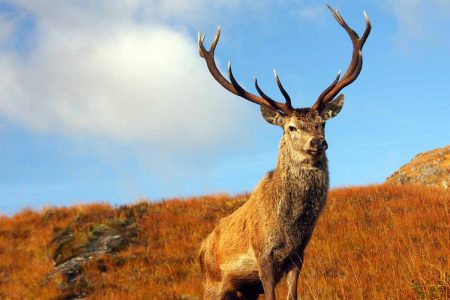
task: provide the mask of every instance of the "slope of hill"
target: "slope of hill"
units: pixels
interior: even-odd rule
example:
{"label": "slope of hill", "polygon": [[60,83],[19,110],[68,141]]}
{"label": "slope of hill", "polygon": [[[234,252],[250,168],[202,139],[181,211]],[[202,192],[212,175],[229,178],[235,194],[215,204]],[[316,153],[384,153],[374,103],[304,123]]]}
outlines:
{"label": "slope of hill", "polygon": [[386,179],[387,183],[403,184],[408,183],[437,186],[448,188],[450,181],[450,145],[445,147],[436,149],[419,154],[413,158],[410,162],[403,166],[398,170]]}
{"label": "slope of hill", "polygon": [[[24,211],[12,217],[0,217],[0,299],[72,299],[80,296],[89,299],[201,299],[201,278],[197,257],[200,242],[212,229],[218,219],[232,212],[247,199],[247,195],[236,196],[219,195],[187,199],[178,199],[156,203],[143,202],[128,206],[113,208],[106,204],[85,205],[67,208],[48,208],[38,212]],[[331,191],[328,203],[307,250],[299,287],[300,297],[307,299],[450,299],[450,193],[438,188],[407,185],[402,186],[378,185],[372,186],[336,189]],[[279,296],[284,298],[285,288],[283,283],[278,290]]]}

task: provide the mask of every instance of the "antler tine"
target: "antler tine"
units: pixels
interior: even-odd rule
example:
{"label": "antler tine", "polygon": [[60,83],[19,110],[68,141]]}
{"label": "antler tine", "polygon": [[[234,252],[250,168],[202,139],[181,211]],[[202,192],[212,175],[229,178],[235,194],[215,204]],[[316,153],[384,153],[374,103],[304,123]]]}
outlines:
{"label": "antler tine", "polygon": [[352,42],[354,48],[350,65],[348,69],[344,75],[342,79],[347,78],[345,77],[350,75],[349,74],[353,72],[356,66],[355,62],[357,62],[358,58],[358,53],[359,52],[355,51],[355,47],[357,47],[359,40],[359,36],[354,30],[350,28],[341,15],[337,9],[335,11],[330,5],[326,4],[331,12],[340,25],[345,29],[349,36]]}
{"label": "antler tine", "polygon": [[208,68],[211,74],[216,81],[226,89],[234,94],[244,98],[254,103],[265,106],[272,109],[278,110],[286,114],[291,114],[294,110],[290,104],[286,104],[275,101],[271,99],[265,94],[262,98],[248,92],[243,88],[239,84],[234,77],[231,67],[231,63],[228,64],[228,70],[230,81],[225,78],[218,69],[215,62],[214,56],[214,52],[219,40],[220,36],[220,27],[218,29],[212,43],[209,51],[205,50],[204,43],[205,34],[201,35],[200,31],[198,35],[199,53],[201,57],[205,59]]}
{"label": "antler tine", "polygon": [[218,27],[214,38],[209,51],[207,51],[204,47],[204,41],[206,34],[205,32],[202,36],[200,32],[198,32],[198,39],[199,49],[199,53],[201,57],[205,58],[205,56],[209,54],[213,55],[217,44],[220,37],[220,27]]}
{"label": "antler tine", "polygon": [[338,22],[347,32],[353,44],[353,51],[350,65],[342,78],[339,82],[339,74],[335,81],[325,90],[321,94],[312,108],[319,110],[321,110],[325,104],[329,102],[345,87],[353,82],[357,78],[361,71],[363,62],[362,55],[362,49],[371,30],[371,24],[366,12],[364,10],[364,14],[366,23],[366,27],[362,37],[360,38],[358,34],[354,30],[349,27],[338,11],[333,9],[328,4],[327,6],[333,15]]}
{"label": "antler tine", "polygon": [[335,18],[338,22],[347,32],[350,36],[353,42],[357,42],[358,38],[359,40],[359,35],[354,30],[350,28],[341,15],[339,11],[334,9],[329,5],[327,4],[328,9],[329,9]]}
{"label": "antler tine", "polygon": [[[249,94],[245,89],[240,86],[240,85],[236,80],[233,74],[231,66],[231,61],[229,61],[228,66],[228,74],[232,85],[239,95],[244,97],[244,99],[246,95]],[[276,101],[271,100],[274,102]],[[251,99],[250,101],[252,101]],[[270,104],[270,101],[269,102]]]}
{"label": "antler tine", "polygon": [[335,87],[339,80],[341,75],[342,69],[338,72],[338,73],[335,79],[330,86],[325,89],[320,95],[316,102],[311,108],[312,109],[317,110],[321,110],[321,104],[323,104],[323,100],[326,95]]}
{"label": "antler tine", "polygon": [[361,45],[361,49],[365,43],[370,33],[371,29],[371,23],[369,18],[366,12],[367,11],[363,11],[363,12],[365,19],[366,23],[366,27],[362,37],[361,37],[360,41]]}
{"label": "antler tine", "polygon": [[[274,73],[277,84],[286,101],[285,105],[287,109],[291,110],[295,110],[292,106],[290,97],[282,85],[280,80],[275,70],[274,69]],[[273,100],[262,91],[259,86],[256,77],[254,77],[255,85],[255,87],[258,92],[261,96],[262,97],[270,103],[275,106],[277,105],[275,101]]]}
{"label": "antler tine", "polygon": [[261,96],[263,98],[270,103],[275,107],[276,107],[276,101],[275,101],[272,99],[266,94],[261,90],[258,84],[257,78],[255,76],[254,79],[255,87],[257,91]]}
{"label": "antler tine", "polygon": [[286,101],[286,105],[289,109],[293,109],[292,104],[291,106],[291,101],[290,97],[282,85],[280,80],[277,74],[276,70],[274,70],[274,75],[278,86],[280,90]]}
{"label": "antler tine", "polygon": [[202,36],[201,32],[198,32],[198,38],[199,52],[200,56],[204,58],[205,56],[205,54],[204,53],[208,51],[204,48],[203,41],[206,34],[203,34]]}

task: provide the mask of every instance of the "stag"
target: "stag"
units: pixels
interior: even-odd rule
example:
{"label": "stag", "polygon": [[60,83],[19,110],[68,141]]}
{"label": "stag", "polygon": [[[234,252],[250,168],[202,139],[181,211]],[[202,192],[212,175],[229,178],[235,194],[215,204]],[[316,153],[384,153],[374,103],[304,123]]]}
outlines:
{"label": "stag", "polygon": [[230,64],[228,64],[229,81],[219,72],[214,59],[214,52],[220,36],[220,29],[218,29],[209,51],[204,48],[204,35],[198,38],[200,56],[205,59],[208,68],[214,79],[227,90],[234,94],[259,105],[263,117],[268,123],[279,126],[283,129],[276,168],[263,177],[246,203],[230,215],[222,219],[201,245],[199,258],[203,279],[205,299],[257,299],[259,294],[265,294],[266,299],[275,299],[275,288],[283,276],[287,274],[288,299],[297,299],[297,282],[303,262],[304,252],[311,237],[318,218],[325,204],[329,187],[329,178],[326,153],[328,145],[325,139],[325,122],[334,117],[341,111],[344,101],[344,95],[338,93],[357,78],[362,68],[362,48],[371,30],[371,23],[365,11],[366,29],[361,37],[348,26],[338,11],[328,6],[335,19],[345,29],[353,45],[353,52],[350,64],[342,79],[340,71],[335,79],[320,95],[314,104],[309,108],[294,108],[289,97],[275,71],[275,80],[285,100],[284,103],[273,100],[261,90],[255,77],[255,87],[260,96],[247,92],[235,79]]}

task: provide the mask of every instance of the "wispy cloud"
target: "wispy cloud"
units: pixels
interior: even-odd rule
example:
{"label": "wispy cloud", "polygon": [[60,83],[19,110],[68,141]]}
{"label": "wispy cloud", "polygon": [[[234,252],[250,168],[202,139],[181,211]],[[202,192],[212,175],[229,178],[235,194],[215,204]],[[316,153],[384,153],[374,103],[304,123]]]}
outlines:
{"label": "wispy cloud", "polygon": [[394,16],[398,25],[395,40],[400,47],[407,49],[413,42],[420,41],[424,39],[435,38],[435,34],[436,30],[434,30],[437,26],[441,27],[445,24],[449,25],[450,15],[450,2],[446,0],[388,0],[384,2],[387,11]]}
{"label": "wispy cloud", "polygon": [[316,5],[310,4],[308,5],[302,5],[298,10],[298,12],[299,16],[303,18],[316,20],[317,18],[323,14],[324,14],[325,10],[324,6],[322,5],[314,4]]}
{"label": "wispy cloud", "polygon": [[26,14],[22,11],[8,10],[8,7],[6,6],[0,15],[0,45],[2,49],[13,47],[17,40],[19,34],[18,29],[20,25],[26,18]]}

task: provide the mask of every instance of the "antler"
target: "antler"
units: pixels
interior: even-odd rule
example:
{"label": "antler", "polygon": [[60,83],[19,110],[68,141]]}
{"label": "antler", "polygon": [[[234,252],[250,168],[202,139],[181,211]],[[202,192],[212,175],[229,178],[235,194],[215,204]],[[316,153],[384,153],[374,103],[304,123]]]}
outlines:
{"label": "antler", "polygon": [[327,6],[333,15],[338,22],[347,32],[353,44],[353,52],[351,61],[349,67],[340,81],[341,70],[332,84],[322,92],[315,103],[311,108],[320,111],[324,108],[325,104],[329,102],[345,87],[353,82],[357,78],[361,71],[363,62],[362,55],[362,49],[371,30],[371,24],[367,14],[364,12],[366,27],[362,37],[360,38],[358,34],[354,30],[349,27],[340,14],[338,10],[334,10],[328,4]]}
{"label": "antler", "polygon": [[272,109],[278,110],[286,114],[292,114],[294,110],[291,104],[290,97],[284,89],[275,71],[275,77],[279,88],[286,100],[286,103],[278,102],[272,99],[262,92],[258,85],[256,78],[255,79],[255,85],[257,90],[261,97],[259,97],[243,89],[235,79],[231,67],[231,63],[228,64],[228,71],[230,82],[221,74],[216,65],[214,58],[214,52],[220,36],[220,27],[218,29],[208,52],[203,46],[205,35],[204,33],[201,37],[200,31],[198,35],[199,53],[201,57],[205,59],[208,69],[216,81],[226,89],[234,94],[244,98],[254,103],[265,106]]}

